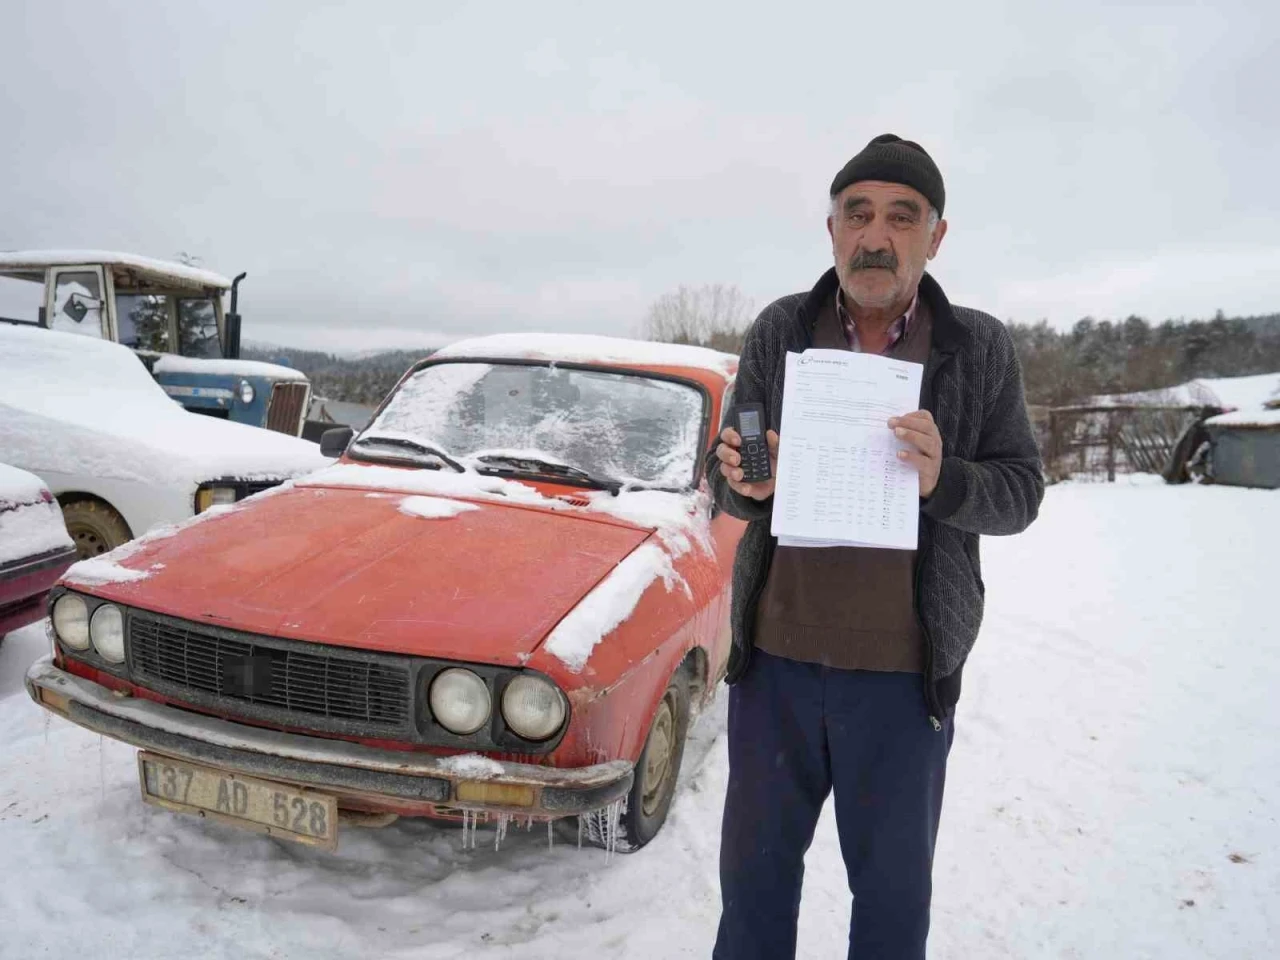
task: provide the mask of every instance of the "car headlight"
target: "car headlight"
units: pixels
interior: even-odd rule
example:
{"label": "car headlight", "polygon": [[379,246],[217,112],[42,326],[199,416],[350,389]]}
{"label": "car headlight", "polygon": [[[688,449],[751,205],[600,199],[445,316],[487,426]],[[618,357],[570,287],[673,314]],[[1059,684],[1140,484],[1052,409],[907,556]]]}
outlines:
{"label": "car headlight", "polygon": [[449,668],[437,675],[431,685],[429,695],[430,708],[437,722],[455,734],[467,735],[477,732],[488,720],[491,713],[491,700],[488,688],[484,681],[472,671],[460,668]]}
{"label": "car headlight", "polygon": [[100,606],[95,610],[90,620],[89,631],[93,646],[102,657],[111,663],[122,663],[125,658],[123,615],[119,607],[108,603]]}
{"label": "car headlight", "polygon": [[90,644],[89,615],[87,605],[82,598],[74,594],[64,594],[53,604],[52,619],[55,632],[62,643],[75,650],[87,650]]}
{"label": "car headlight", "polygon": [[214,505],[227,505],[237,503],[237,491],[235,487],[229,486],[207,486],[199,489],[196,496],[195,511],[198,515]]}
{"label": "car headlight", "polygon": [[501,705],[503,717],[511,730],[527,740],[540,741],[548,739],[559,730],[565,719],[566,709],[564,697],[554,685],[538,677],[522,674],[509,683],[503,693]]}
{"label": "car headlight", "polygon": [[256,393],[252,384],[246,380],[242,380],[239,385],[238,390],[239,398],[243,404],[247,405],[252,403],[255,399]]}

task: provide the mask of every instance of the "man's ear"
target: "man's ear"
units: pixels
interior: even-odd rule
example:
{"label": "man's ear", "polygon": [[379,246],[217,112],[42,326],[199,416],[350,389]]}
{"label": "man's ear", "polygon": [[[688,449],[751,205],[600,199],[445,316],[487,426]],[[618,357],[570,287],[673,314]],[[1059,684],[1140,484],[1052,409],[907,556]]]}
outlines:
{"label": "man's ear", "polygon": [[941,219],[935,226],[932,234],[928,255],[928,259],[933,259],[936,255],[944,237],[947,232],[948,224],[945,219]]}

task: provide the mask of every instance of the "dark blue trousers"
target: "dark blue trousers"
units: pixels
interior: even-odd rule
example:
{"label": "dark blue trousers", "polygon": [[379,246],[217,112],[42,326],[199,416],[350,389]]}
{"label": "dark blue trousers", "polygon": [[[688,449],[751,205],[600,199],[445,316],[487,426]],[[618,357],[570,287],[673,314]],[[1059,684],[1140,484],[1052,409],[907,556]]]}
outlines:
{"label": "dark blue trousers", "polygon": [[713,960],[790,960],[794,957],[805,857],[827,794],[832,790],[841,849],[853,898],[848,957],[852,960],[923,960],[928,930],[932,863],[953,728],[950,718],[936,732],[927,713],[919,675],[842,670],[775,657],[755,649],[747,674],[730,689],[728,734],[730,773],[723,821],[720,869],[723,910]]}

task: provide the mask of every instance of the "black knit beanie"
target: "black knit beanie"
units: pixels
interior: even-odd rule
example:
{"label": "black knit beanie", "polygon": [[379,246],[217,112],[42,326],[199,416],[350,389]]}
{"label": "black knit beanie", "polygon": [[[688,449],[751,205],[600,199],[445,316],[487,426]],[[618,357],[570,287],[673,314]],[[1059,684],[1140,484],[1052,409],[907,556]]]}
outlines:
{"label": "black knit beanie", "polygon": [[904,140],[894,134],[884,134],[874,138],[840,170],[831,184],[830,196],[835,197],[851,184],[860,181],[874,180],[906,185],[920,192],[942,217],[945,200],[945,190],[941,173],[929,154],[916,143]]}

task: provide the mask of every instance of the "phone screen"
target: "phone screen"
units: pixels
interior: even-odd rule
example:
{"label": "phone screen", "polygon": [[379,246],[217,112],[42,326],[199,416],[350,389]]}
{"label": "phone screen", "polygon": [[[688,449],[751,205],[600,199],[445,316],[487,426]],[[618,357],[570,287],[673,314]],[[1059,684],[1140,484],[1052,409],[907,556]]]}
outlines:
{"label": "phone screen", "polygon": [[747,436],[756,436],[760,434],[760,421],[759,412],[755,410],[742,411],[739,415],[739,422],[742,435]]}

